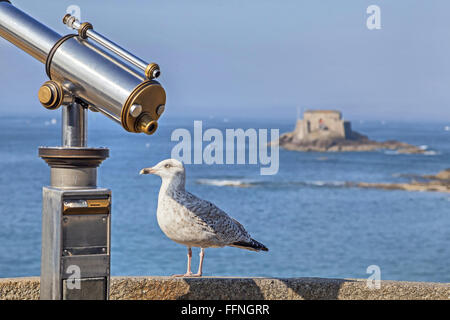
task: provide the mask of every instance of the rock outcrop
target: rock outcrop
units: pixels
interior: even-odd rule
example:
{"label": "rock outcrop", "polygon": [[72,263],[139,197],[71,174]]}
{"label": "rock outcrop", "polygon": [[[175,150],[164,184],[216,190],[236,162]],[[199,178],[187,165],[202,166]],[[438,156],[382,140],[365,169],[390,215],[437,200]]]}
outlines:
{"label": "rock outcrop", "polygon": [[383,149],[394,150],[399,153],[412,154],[420,154],[426,151],[414,145],[392,140],[381,142],[371,140],[366,136],[359,133],[351,129],[351,122],[343,120],[340,112],[331,110],[313,110],[304,112],[303,119],[298,120],[294,131],[281,135],[278,142],[280,146],[288,150],[299,151],[334,152],[344,152],[373,151]]}
{"label": "rock outcrop", "polygon": [[450,192],[450,168],[445,170],[444,170],[435,175],[426,175],[417,177],[417,179],[414,179],[408,183],[369,183],[365,182],[353,183],[348,183],[348,186],[354,186],[364,188],[374,188],[390,190],[422,191],[449,192]]}

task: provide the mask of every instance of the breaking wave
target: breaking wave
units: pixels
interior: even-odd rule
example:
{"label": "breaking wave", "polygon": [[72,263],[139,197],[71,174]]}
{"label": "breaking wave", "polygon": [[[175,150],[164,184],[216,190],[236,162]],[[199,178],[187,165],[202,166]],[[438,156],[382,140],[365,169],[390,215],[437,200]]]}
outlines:
{"label": "breaking wave", "polygon": [[254,181],[242,179],[197,179],[196,182],[198,184],[214,186],[219,187],[238,187],[242,188],[255,187],[268,187],[272,188],[287,187],[324,187],[328,188],[333,187],[347,187],[351,186],[351,183],[343,181]]}
{"label": "breaking wave", "polygon": [[398,151],[394,150],[383,150],[383,153],[387,155],[399,155],[400,153]]}
{"label": "breaking wave", "polygon": [[248,181],[240,180],[220,179],[199,179],[196,181],[199,185],[200,184],[208,185],[221,187],[225,186],[234,187],[249,187],[253,185],[255,183]]}
{"label": "breaking wave", "polygon": [[308,186],[327,187],[343,187],[348,186],[348,182],[340,181],[308,181],[304,183]]}
{"label": "breaking wave", "polygon": [[[428,150],[428,146],[425,145],[418,147],[425,152],[421,153],[421,154],[429,156],[440,155],[440,152],[432,150]],[[398,150],[383,150],[382,152],[387,155],[411,155],[407,153],[403,153],[396,151]]]}

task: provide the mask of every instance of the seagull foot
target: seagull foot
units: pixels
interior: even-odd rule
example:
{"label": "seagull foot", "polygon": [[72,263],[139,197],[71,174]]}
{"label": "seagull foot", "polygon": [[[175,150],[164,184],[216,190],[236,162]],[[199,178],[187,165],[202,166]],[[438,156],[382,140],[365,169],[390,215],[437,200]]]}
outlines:
{"label": "seagull foot", "polygon": [[175,274],[170,277],[200,277],[203,275],[198,273],[196,274],[191,273],[193,272],[187,272],[189,273],[181,274]]}

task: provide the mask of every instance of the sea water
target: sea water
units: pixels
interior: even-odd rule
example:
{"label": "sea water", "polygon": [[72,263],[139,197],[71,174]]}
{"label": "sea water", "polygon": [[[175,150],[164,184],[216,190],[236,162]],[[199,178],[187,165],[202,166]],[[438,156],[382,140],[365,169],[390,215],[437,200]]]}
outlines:
{"label": "sea water", "polygon": [[[352,121],[353,128],[375,140],[395,139],[426,148],[426,154],[407,155],[391,152],[303,153],[280,149],[279,172],[272,176],[261,176],[259,165],[187,165],[187,189],[198,196],[211,201],[242,223],[255,239],[265,244],[271,251],[258,253],[234,248],[206,249],[204,274],[218,276],[320,277],[335,278],[368,278],[367,269],[371,264],[380,267],[381,279],[450,282],[450,193],[394,191],[348,187],[347,182],[408,182],[408,174],[434,174],[450,166],[450,132],[445,129],[449,123],[411,123]],[[176,143],[170,140],[171,134],[177,127],[192,130],[194,119],[162,117],[158,131],[152,136],[128,133],[101,115],[89,114],[89,147],[109,147],[111,156],[98,169],[98,185],[112,189],[112,248],[111,253],[112,275],[168,275],[185,272],[186,266],[186,248],[167,239],[157,225],[156,212],[160,179],[156,176],[138,174],[141,168],[151,166],[168,157]],[[40,270],[42,186],[49,184],[49,168],[37,154],[39,146],[56,146],[60,144],[60,119],[57,112],[46,112],[44,117],[3,116],[0,121],[0,277],[39,276]],[[295,120],[273,120],[208,118],[203,120],[203,126],[224,130],[230,128],[280,129],[280,133],[292,131]],[[193,270],[198,266],[198,255],[194,253]]]}

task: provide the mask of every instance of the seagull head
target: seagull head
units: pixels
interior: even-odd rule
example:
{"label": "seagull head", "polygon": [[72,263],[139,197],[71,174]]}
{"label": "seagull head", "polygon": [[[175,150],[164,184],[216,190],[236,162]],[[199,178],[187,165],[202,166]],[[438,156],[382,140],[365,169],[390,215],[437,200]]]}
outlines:
{"label": "seagull head", "polygon": [[154,174],[160,176],[163,180],[168,179],[172,180],[177,178],[184,181],[185,171],[183,164],[179,161],[175,159],[167,159],[160,162],[156,165],[152,167],[147,168],[143,168],[140,172],[140,174]]}

